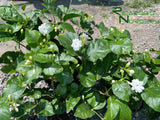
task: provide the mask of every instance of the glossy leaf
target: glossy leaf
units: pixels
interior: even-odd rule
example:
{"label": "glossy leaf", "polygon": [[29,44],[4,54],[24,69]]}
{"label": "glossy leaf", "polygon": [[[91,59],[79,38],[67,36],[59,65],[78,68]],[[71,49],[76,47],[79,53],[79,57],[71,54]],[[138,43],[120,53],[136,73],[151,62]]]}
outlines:
{"label": "glossy leaf", "polygon": [[148,87],[150,88],[146,88],[144,92],[141,94],[142,98],[146,103],[146,104],[154,110],[158,112],[160,112],[160,93],[159,95],[160,91],[160,88],[158,87]]}
{"label": "glossy leaf", "polygon": [[51,116],[55,114],[53,110],[53,108],[51,102],[49,102],[46,100],[41,99],[41,100],[37,106],[36,106],[35,110],[36,114],[38,114],[44,116]]}
{"label": "glossy leaf", "polygon": [[69,32],[75,33],[75,31],[73,27],[71,27],[73,26],[68,23],[61,23],[59,26],[61,29],[66,30]]}
{"label": "glossy leaf", "polygon": [[92,87],[96,82],[96,77],[93,73],[89,72],[85,74],[80,74],[79,76],[81,84],[85,87]]}
{"label": "glossy leaf", "polygon": [[19,97],[20,99],[20,97],[24,92],[26,88],[25,87],[21,87],[13,84],[14,85],[10,85],[9,88],[7,88],[4,92],[4,94],[7,98],[9,94],[10,96],[11,94],[11,98],[14,100],[17,100]]}
{"label": "glossy leaf", "polygon": [[135,79],[140,79],[138,80],[143,81],[144,86],[147,82],[148,80],[148,75],[143,71],[141,67],[135,66],[137,67],[132,67],[132,68],[135,72],[133,75],[134,80]]}
{"label": "glossy leaf", "polygon": [[107,111],[104,116],[105,120],[114,120],[118,114],[119,113],[120,107],[118,103],[113,99],[115,98],[109,97],[107,101]]}
{"label": "glossy leaf", "polygon": [[37,47],[40,43],[41,39],[41,36],[39,32],[35,30],[26,30],[25,34],[25,38],[28,45],[33,48]]}
{"label": "glossy leaf", "polygon": [[56,89],[56,94],[59,95],[65,95],[67,92],[67,87],[65,86],[61,86],[63,85],[59,84]]}
{"label": "glossy leaf", "polygon": [[70,61],[71,62],[72,62],[76,64],[78,63],[78,60],[71,56],[67,54],[63,53],[59,56],[56,56],[55,62],[56,62],[60,63],[64,65],[68,65]]}
{"label": "glossy leaf", "polygon": [[63,70],[61,66],[56,64],[53,64],[47,68],[43,68],[45,69],[43,71],[45,75],[52,75],[62,72],[62,70]]}
{"label": "glossy leaf", "polygon": [[74,115],[74,116],[79,118],[84,119],[91,118],[94,114],[95,116],[95,113],[91,111],[91,109],[89,105],[84,103],[83,103],[81,104],[77,107],[75,114]]}
{"label": "glossy leaf", "polygon": [[10,117],[11,119],[11,114],[9,108],[9,104],[7,103],[0,102],[0,120],[11,120]]}
{"label": "glossy leaf", "polygon": [[94,93],[93,96],[88,99],[87,100],[88,103],[92,106],[94,110],[99,110],[103,108],[104,108],[105,104],[106,106],[106,102],[105,98],[98,93]]}
{"label": "glossy leaf", "polygon": [[35,54],[33,57],[34,60],[40,63],[44,63],[53,62],[54,58],[53,60],[53,55],[51,54],[47,54],[37,53],[39,54]]}
{"label": "glossy leaf", "polygon": [[82,97],[77,96],[79,97],[75,97],[69,96],[67,100],[66,98],[66,109],[68,114],[71,110],[73,110],[76,105],[77,105],[81,98]]}
{"label": "glossy leaf", "polygon": [[71,53],[71,54],[75,54],[75,52],[71,46],[73,38],[74,39],[78,39],[78,35],[75,33],[67,32],[69,33],[65,33],[63,34],[58,36],[58,38],[63,46],[67,49],[67,51]]}
{"label": "glossy leaf", "polygon": [[126,38],[122,38],[116,41],[117,42],[113,41],[110,41],[109,43],[110,49],[111,49],[113,53],[120,55],[121,54],[130,54],[130,53],[132,49],[133,44],[131,43],[130,39]]}
{"label": "glossy leaf", "polygon": [[121,81],[117,81],[113,83],[112,88],[113,92],[118,98],[127,102],[129,102],[130,97],[132,93],[131,89],[128,83]]}
{"label": "glossy leaf", "polygon": [[108,28],[106,27],[105,26],[103,22],[102,22],[97,26],[101,34],[101,36],[103,36],[107,34],[108,32]]}
{"label": "glossy leaf", "polygon": [[98,59],[100,58],[104,58],[110,51],[108,41],[106,40],[96,39],[92,41],[91,41],[88,46],[87,51],[86,51],[88,59],[93,62],[94,62]]}

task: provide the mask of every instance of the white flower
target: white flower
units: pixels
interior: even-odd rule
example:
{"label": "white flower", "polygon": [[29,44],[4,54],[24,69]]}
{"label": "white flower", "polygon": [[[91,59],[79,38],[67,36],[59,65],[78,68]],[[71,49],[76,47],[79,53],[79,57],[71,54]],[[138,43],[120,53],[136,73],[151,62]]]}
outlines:
{"label": "white flower", "polygon": [[90,39],[90,38],[87,34],[83,33],[80,35],[80,39],[83,39],[81,40],[86,39]]}
{"label": "white flower", "polygon": [[38,28],[39,32],[43,34],[48,34],[51,28],[51,26],[46,23],[41,24]]}
{"label": "white flower", "polygon": [[136,72],[134,70],[129,70],[129,75],[131,76]]}
{"label": "white flower", "polygon": [[136,91],[134,92],[140,93],[144,90],[143,83],[143,81],[139,81],[138,79],[133,79],[131,83],[130,83],[132,87],[131,89]]}
{"label": "white flower", "polygon": [[116,82],[114,81],[116,80],[112,80],[112,83]]}
{"label": "white flower", "polygon": [[77,51],[82,47],[82,41],[78,39],[73,39],[72,41],[71,48],[72,46],[74,50]]}

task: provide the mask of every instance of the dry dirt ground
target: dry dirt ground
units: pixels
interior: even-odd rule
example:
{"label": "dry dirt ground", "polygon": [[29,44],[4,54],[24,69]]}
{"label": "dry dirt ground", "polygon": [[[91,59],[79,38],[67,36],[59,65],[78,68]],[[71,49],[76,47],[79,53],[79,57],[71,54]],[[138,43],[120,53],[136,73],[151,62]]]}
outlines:
{"label": "dry dirt ground", "polygon": [[[130,32],[132,40],[133,45],[134,45],[133,49],[138,52],[144,52],[146,48],[147,49],[153,48],[158,50],[160,45],[159,37],[160,33],[160,23],[158,24],[140,24],[134,23],[136,24],[124,23],[126,22],[119,23],[119,16],[111,11],[113,6],[118,6],[122,7],[123,10],[130,11],[140,10],[145,11],[155,11],[155,15],[143,15],[139,16],[135,15],[130,16],[130,20],[137,19],[152,19],[159,20],[160,16],[160,4],[156,4],[151,7],[146,8],[136,9],[128,7],[125,5],[128,0],[111,0],[116,2],[108,2],[108,5],[102,4],[97,3],[96,0],[89,0],[91,4],[92,5],[89,5],[84,2],[77,2],[77,0],[73,0],[73,5],[72,3],[71,8],[75,8],[76,9],[81,10],[94,16],[94,20],[97,24],[101,22],[105,22],[104,23],[107,27],[116,26],[120,26],[120,29],[126,29]],[[26,9],[27,11],[32,10],[39,9],[43,9],[43,7],[41,4],[42,0],[25,0],[17,1],[19,0],[14,0],[14,3],[18,5],[23,5],[21,4],[27,3],[28,4]],[[0,42],[0,57],[4,52],[14,50],[15,43],[13,42],[8,42],[4,43]],[[68,6],[70,0],[57,0],[56,5],[61,4]],[[11,1],[9,0],[0,0],[0,5],[3,5]],[[94,37],[98,37],[100,35],[98,31],[95,31]],[[64,120],[68,119],[68,118],[57,119],[55,119],[60,117],[56,116],[55,116],[54,120]],[[102,14],[104,15],[104,14],[108,17],[103,17]],[[0,20],[0,24],[4,21]],[[71,120],[71,116],[69,118]],[[142,119],[145,120],[147,119]]]}
{"label": "dry dirt ground", "polygon": [[[84,1],[80,2],[77,2],[77,0],[73,0],[71,7],[76,9],[81,10],[94,16],[94,19],[96,23],[104,22],[104,23],[107,27],[114,26],[120,26],[120,29],[126,29],[130,31],[132,39],[132,42],[134,46],[133,48],[138,52],[142,52],[146,50],[144,49],[151,49],[149,48],[159,49],[160,43],[159,39],[160,31],[160,23],[158,24],[151,24],[153,23],[147,24],[139,24],[135,23],[133,24],[127,23],[122,21],[122,23],[119,23],[119,16],[111,11],[114,9],[111,7],[115,6],[121,6],[124,12],[124,10],[131,11],[139,10],[151,12],[149,11],[155,11],[155,15],[131,15],[130,18],[131,20],[136,19],[153,19],[158,20],[160,17],[160,4],[155,4],[151,7],[146,8],[136,9],[128,7],[125,5],[128,0],[109,0],[114,2],[107,3],[110,5],[108,5],[101,3],[96,2],[96,0],[90,0],[88,1],[92,4],[90,5],[86,4]],[[24,0],[18,1],[20,0],[14,0],[14,3],[18,5],[23,5],[21,4],[27,3],[28,5],[26,9],[27,11],[37,9],[43,9],[43,7],[41,4],[42,0]],[[1,55],[6,51],[10,50],[14,50],[14,45],[16,45],[12,42],[9,42],[5,43],[0,43],[0,55]],[[68,6],[70,0],[57,0],[56,5],[61,4]],[[2,5],[10,1],[11,0],[0,0],[0,5]],[[98,37],[99,36],[99,32],[97,31],[96,30],[94,36]],[[103,17],[102,14],[104,14],[108,17],[107,18]]]}

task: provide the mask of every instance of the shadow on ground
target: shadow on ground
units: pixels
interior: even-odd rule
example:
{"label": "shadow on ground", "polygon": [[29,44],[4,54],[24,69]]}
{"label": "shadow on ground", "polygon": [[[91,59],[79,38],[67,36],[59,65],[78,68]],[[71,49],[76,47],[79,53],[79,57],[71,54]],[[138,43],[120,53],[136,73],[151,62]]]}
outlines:
{"label": "shadow on ground", "polygon": [[[124,4],[123,0],[88,0],[88,2],[84,1],[86,0],[81,0],[81,2],[80,2],[77,0],[72,0],[72,5],[77,5],[88,4],[92,6],[117,6],[122,5]],[[43,0],[27,0],[28,3],[26,4],[34,4],[34,7],[37,9],[43,9],[44,7],[42,5]],[[69,7],[70,1],[71,0],[57,0],[54,4],[55,6],[59,5],[63,5],[67,7]],[[20,0],[23,1],[27,1],[25,0]],[[23,4],[19,4],[17,5],[21,5]]]}

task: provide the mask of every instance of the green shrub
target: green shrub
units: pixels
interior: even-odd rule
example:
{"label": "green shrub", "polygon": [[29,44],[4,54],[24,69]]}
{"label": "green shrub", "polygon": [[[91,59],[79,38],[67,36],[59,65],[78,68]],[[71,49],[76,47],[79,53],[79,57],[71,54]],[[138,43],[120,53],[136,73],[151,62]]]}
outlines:
{"label": "green shrub", "polygon": [[[132,111],[136,111],[142,107],[147,106],[149,110],[156,114],[160,112],[160,83],[155,76],[157,75],[160,69],[160,51],[152,50],[153,52],[157,52],[158,58],[152,58],[150,53],[147,50],[143,53],[137,53],[132,50],[133,45],[132,45],[129,31],[125,30],[120,30],[116,27],[106,28],[104,23],[96,24],[92,20],[92,16],[90,15],[74,9],[69,9],[62,5],[56,7],[52,5],[56,0],[44,0],[44,5],[46,9],[42,10],[36,10],[22,13],[18,12],[22,9],[25,9],[26,5],[17,6],[12,3],[0,7],[0,16],[6,23],[0,25],[0,42],[15,41],[18,46],[18,51],[9,51],[3,54],[0,58],[0,62],[5,64],[1,70],[3,72],[8,74],[15,73],[19,73],[19,77],[13,77],[7,81],[6,89],[0,99],[0,120],[8,120],[12,117],[21,120],[27,119],[31,116],[44,117],[52,116],[58,114],[68,113],[71,111],[75,111],[73,116],[83,119],[89,118],[95,115],[99,116],[101,120],[111,120],[115,119],[124,120],[131,120],[132,115]],[[35,87],[41,80],[45,80],[48,84],[48,88],[39,88]],[[95,26],[99,31],[102,37],[96,38],[92,37]],[[100,116],[97,111],[104,108],[107,104],[107,110],[104,116]],[[50,20],[47,10],[51,13],[55,19]],[[24,97],[32,98],[34,101],[24,101]],[[43,23],[40,18],[44,18],[48,20],[48,23]],[[21,47],[26,47],[27,53],[22,52]],[[73,25],[79,27],[78,31],[74,29]],[[22,45],[24,40],[27,45]],[[11,105],[13,110],[8,110]],[[59,17],[59,21],[54,20]],[[79,32],[83,30],[85,32]]]}

